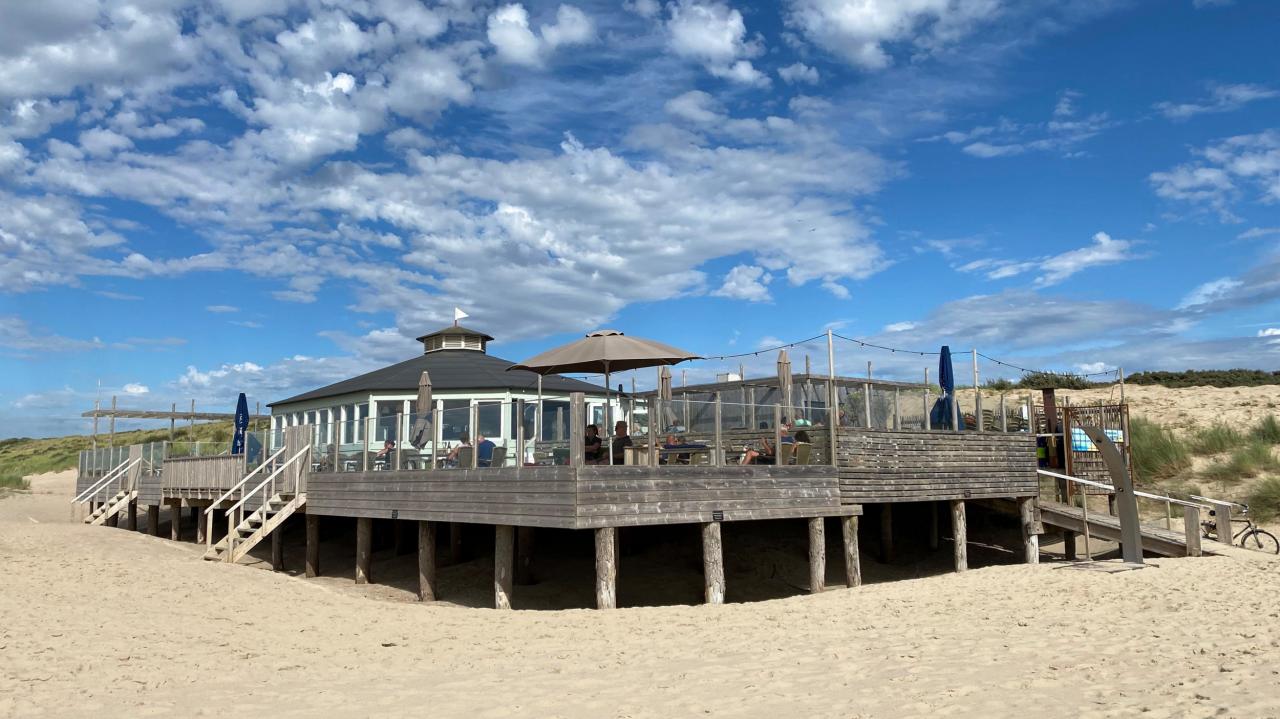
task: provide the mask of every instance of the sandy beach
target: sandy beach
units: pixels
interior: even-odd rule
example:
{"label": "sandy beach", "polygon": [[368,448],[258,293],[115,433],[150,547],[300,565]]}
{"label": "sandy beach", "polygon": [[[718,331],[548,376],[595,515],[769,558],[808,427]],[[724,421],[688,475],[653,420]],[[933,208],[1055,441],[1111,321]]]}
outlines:
{"label": "sandy beach", "polygon": [[69,523],[70,473],[34,477],[33,492],[0,499],[0,564],[7,570],[0,605],[0,716],[79,716],[224,715],[230,710],[282,716],[693,716],[1039,716],[1043,717],[1166,716],[1280,716],[1280,611],[1275,600],[1280,568],[1275,558],[1238,551],[1210,559],[1153,559],[1151,569],[1113,574],[1069,569],[1060,564],[999,566],[782,599],[721,606],[673,606],[615,610],[499,611],[375,598],[340,577],[309,581],[256,568],[201,562],[194,546],[118,530]]}

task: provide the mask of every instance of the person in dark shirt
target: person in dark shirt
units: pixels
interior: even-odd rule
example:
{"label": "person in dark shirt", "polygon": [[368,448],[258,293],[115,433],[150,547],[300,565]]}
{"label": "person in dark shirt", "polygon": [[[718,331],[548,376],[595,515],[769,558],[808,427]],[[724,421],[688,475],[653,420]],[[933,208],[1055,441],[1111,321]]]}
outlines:
{"label": "person in dark shirt", "polygon": [[476,447],[477,456],[476,454],[477,467],[490,467],[495,446],[493,442],[482,435],[478,433]]}
{"label": "person in dark shirt", "polygon": [[586,427],[584,442],[584,458],[587,463],[599,463],[603,457],[603,444],[602,439],[599,435],[597,425],[591,424]]}
{"label": "person in dark shirt", "polygon": [[[768,438],[762,438],[760,449],[748,449],[744,454],[741,461],[741,465],[754,464],[776,464],[777,458],[777,448],[773,447]],[[796,437],[791,436],[791,427],[784,418],[781,427],[781,435],[780,440],[781,444],[792,444],[796,443]]]}
{"label": "person in dark shirt", "polygon": [[382,450],[375,455],[375,460],[381,460],[385,463],[383,469],[390,469],[394,468],[395,443],[393,439],[387,439]]}
{"label": "person in dark shirt", "polygon": [[632,440],[628,433],[628,426],[626,421],[619,420],[615,425],[615,434],[613,438],[611,448],[613,465],[621,465],[625,463],[625,448],[633,445]]}

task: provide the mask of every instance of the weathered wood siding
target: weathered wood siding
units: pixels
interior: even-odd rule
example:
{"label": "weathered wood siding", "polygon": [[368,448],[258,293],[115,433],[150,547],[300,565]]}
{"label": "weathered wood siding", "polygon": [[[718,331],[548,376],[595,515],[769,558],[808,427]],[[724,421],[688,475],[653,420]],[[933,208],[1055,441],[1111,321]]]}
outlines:
{"label": "weathered wood siding", "polygon": [[307,512],[320,515],[383,518],[426,520],[571,528],[707,522],[720,512],[724,521],[793,517],[837,516],[860,513],[857,508],[841,504],[838,479],[832,466],[782,467],[592,466],[584,467],[550,466],[467,470],[312,473],[307,480]]}
{"label": "weathered wood siding", "polygon": [[142,472],[139,477],[136,486],[138,493],[137,503],[140,505],[161,505],[163,502],[162,483],[162,479],[160,475]]}
{"label": "weathered wood siding", "polygon": [[425,520],[567,528],[575,527],[575,473],[572,467],[548,466],[432,471],[379,471],[344,473],[311,473],[308,477],[306,511],[311,514],[354,517],[389,518],[394,510],[399,519]]}
{"label": "weathered wood siding", "polygon": [[577,519],[579,528],[706,522],[714,521],[716,512],[722,513],[722,521],[850,515],[860,513],[856,509],[841,505],[838,479],[833,467],[812,465],[783,467],[753,466],[587,466],[578,469],[577,494]]}
{"label": "weathered wood siding", "polygon": [[1038,493],[1035,438],[1029,435],[992,432],[899,431],[857,429],[840,429],[837,455],[842,501],[848,504],[1033,496]]}
{"label": "weathered wood siding", "polygon": [[241,480],[245,473],[245,459],[243,455],[221,455],[208,457],[172,458],[165,459],[161,485],[164,496],[174,498],[190,498],[213,499],[225,492]]}

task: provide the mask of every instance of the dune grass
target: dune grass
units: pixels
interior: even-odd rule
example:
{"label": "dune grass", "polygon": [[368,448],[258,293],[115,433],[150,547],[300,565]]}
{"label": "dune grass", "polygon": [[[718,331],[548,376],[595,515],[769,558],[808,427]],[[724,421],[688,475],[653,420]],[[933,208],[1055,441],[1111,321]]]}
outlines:
{"label": "dune grass", "polygon": [[1271,444],[1254,440],[1233,451],[1227,460],[1218,461],[1203,470],[1202,474],[1208,479],[1226,484],[1233,484],[1247,478],[1251,478],[1270,473],[1280,472],[1280,461],[1273,455]]}
{"label": "dune grass", "polygon": [[1140,481],[1155,481],[1172,478],[1188,470],[1192,465],[1191,455],[1184,442],[1175,437],[1171,430],[1156,422],[1140,417],[1133,417],[1130,423],[1130,429],[1134,470]]}
{"label": "dune grass", "polygon": [[9,490],[25,490],[30,488],[29,482],[23,476],[15,474],[4,473],[0,475],[0,493]]}
{"label": "dune grass", "polygon": [[1221,454],[1232,450],[1238,447],[1246,441],[1246,436],[1233,427],[1223,423],[1215,423],[1209,427],[1200,429],[1192,434],[1188,443],[1190,451],[1194,454],[1203,456]]}
{"label": "dune grass", "polygon": [[1270,521],[1280,516],[1280,477],[1270,477],[1258,483],[1247,498],[1250,514],[1258,521]]}
{"label": "dune grass", "polygon": [[1280,422],[1275,415],[1269,415],[1263,419],[1250,430],[1250,438],[1256,441],[1263,442],[1273,445],[1280,444]]}
{"label": "dune grass", "polygon": [[[92,437],[85,435],[73,435],[64,437],[41,439],[19,438],[0,440],[0,478],[12,476],[20,478],[30,475],[72,469],[77,466],[80,451],[90,449],[92,445]],[[228,442],[232,433],[231,422],[214,422],[195,425],[193,435],[188,428],[182,428],[175,434],[178,440]],[[169,432],[167,427],[162,429],[119,432],[115,434],[115,445],[120,446],[168,440]],[[106,446],[107,438],[99,434],[99,447]]]}

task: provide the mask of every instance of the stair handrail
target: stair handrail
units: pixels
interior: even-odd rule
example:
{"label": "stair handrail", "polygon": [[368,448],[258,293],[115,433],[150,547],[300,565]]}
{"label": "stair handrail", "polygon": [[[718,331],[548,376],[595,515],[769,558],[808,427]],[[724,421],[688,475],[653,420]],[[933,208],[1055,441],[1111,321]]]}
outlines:
{"label": "stair handrail", "polygon": [[[1135,490],[1134,494],[1137,496],[1162,501],[1173,504],[1204,509],[1210,509],[1209,505],[1179,499],[1166,495],[1156,494]],[[1108,484],[1039,469],[1036,471],[1042,475],[1075,482],[1086,485],[1109,490],[1114,492],[1116,487]],[[1195,499],[1200,499],[1215,503],[1223,503],[1218,501],[1191,495]]]}
{"label": "stair handrail", "polygon": [[309,456],[312,446],[308,444],[280,466],[251,491],[243,494],[242,498],[227,511],[228,526],[226,555],[229,559],[233,555],[236,536],[235,529],[243,520],[243,506],[248,499],[255,496],[261,491],[269,487],[271,491],[265,492],[261,506],[265,508],[275,492],[275,479],[278,475],[305,455]]}
{"label": "stair handrail", "polygon": [[245,475],[240,481],[221,496],[214,501],[210,506],[206,508],[204,514],[209,515],[222,502],[226,500],[235,492],[243,487],[249,479],[266,467],[284,452],[286,451],[287,447],[281,447],[252,471]]}
{"label": "stair handrail", "polygon": [[119,479],[120,475],[132,468],[133,465],[141,461],[141,457],[132,459],[127,459],[115,468],[110,471],[107,475],[72,499],[71,503],[79,503],[93,498],[112,481]]}

